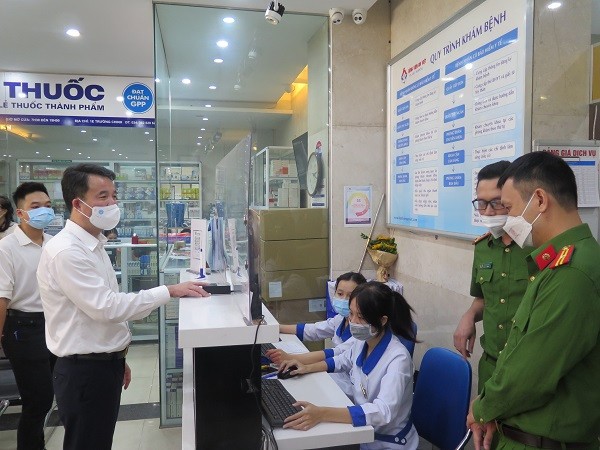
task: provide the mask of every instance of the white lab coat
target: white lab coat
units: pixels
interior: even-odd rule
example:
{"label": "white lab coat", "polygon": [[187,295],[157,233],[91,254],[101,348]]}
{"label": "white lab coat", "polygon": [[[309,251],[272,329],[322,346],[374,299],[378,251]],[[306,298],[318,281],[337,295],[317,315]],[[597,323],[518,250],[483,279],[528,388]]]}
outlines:
{"label": "white lab coat", "polygon": [[[335,316],[324,321],[314,323],[302,324],[297,324],[297,336],[300,340],[307,341],[313,341],[331,338],[334,347],[325,351],[326,356],[338,355],[351,347],[355,340],[351,335],[347,325],[347,321],[343,316],[336,314]],[[339,373],[330,373],[331,377],[352,401],[353,391],[348,373],[342,372]]]}
{"label": "white lab coat", "polygon": [[[355,426],[372,425],[377,433],[388,435],[397,435],[409,421],[412,404],[413,362],[407,349],[391,331],[387,330],[383,338],[369,356],[364,358],[363,349],[367,343],[355,340],[352,346],[341,354],[327,359],[328,371],[345,372],[349,374],[355,406],[349,408]],[[402,445],[376,440],[372,443],[362,444],[360,449],[369,450],[416,450],[419,440],[414,425],[406,436],[406,444]]]}

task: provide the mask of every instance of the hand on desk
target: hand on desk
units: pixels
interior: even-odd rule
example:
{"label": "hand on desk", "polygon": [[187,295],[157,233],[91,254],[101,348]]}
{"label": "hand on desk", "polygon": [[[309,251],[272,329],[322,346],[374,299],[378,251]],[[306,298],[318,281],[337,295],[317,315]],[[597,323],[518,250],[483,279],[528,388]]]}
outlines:
{"label": "hand on desk", "polygon": [[295,370],[291,370],[290,375],[294,376],[304,374],[310,373],[309,366],[301,363],[294,359],[289,359],[282,362],[279,366],[279,372],[284,372],[293,366],[297,366]]}
{"label": "hand on desk", "polygon": [[182,297],[207,297],[211,295],[202,288],[206,283],[194,281],[190,281],[172,285],[167,286],[170,296],[175,298]]}
{"label": "hand on desk", "polygon": [[266,351],[265,356],[267,356],[271,361],[277,365],[281,364],[285,361],[290,359],[290,355],[284,351],[280,349],[271,349]]}
{"label": "hand on desk", "polygon": [[286,418],[284,422],[283,429],[288,428],[306,431],[323,421],[323,409],[305,401],[298,401],[292,405],[298,407],[302,407],[302,410],[295,414]]}

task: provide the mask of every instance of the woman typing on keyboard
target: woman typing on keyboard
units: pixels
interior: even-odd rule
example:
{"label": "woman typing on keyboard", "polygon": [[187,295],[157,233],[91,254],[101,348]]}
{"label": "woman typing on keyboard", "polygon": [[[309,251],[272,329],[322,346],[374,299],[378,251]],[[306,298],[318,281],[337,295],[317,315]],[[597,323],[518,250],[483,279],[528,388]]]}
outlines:
{"label": "woman typing on keyboard", "polygon": [[292,376],[322,371],[347,373],[351,380],[355,406],[344,408],[321,407],[300,400],[294,405],[302,407],[302,411],[288,417],[283,427],[306,431],[321,422],[351,423],[355,426],[372,425],[375,430],[375,442],[360,445],[362,449],[415,450],[418,444],[418,435],[410,420],[412,401],[412,385],[413,363],[408,351],[395,335],[415,341],[412,325],[411,308],[401,294],[393,291],[383,283],[369,282],[355,288],[350,297],[349,327],[355,342],[342,353],[319,362],[306,364],[296,359],[283,362],[280,368],[282,372],[294,365],[298,368],[291,371]]}

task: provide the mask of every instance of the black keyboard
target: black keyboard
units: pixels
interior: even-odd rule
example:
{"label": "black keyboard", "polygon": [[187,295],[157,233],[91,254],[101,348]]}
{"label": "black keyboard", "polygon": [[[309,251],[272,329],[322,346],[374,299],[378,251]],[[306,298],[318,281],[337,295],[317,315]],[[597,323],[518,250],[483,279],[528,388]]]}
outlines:
{"label": "black keyboard", "polygon": [[271,343],[262,343],[261,345],[260,343],[261,349],[261,356],[264,356],[267,350],[273,349],[277,348]]}
{"label": "black keyboard", "polygon": [[278,379],[272,379],[261,379],[261,405],[264,413],[270,425],[275,428],[282,427],[284,423],[284,419],[302,410],[291,405],[296,402],[293,396],[289,393]]}

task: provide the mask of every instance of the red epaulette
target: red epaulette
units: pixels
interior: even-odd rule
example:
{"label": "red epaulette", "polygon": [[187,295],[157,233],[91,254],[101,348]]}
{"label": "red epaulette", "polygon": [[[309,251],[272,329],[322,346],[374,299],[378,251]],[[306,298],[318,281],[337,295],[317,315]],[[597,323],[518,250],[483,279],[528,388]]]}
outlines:
{"label": "red epaulette", "polygon": [[552,262],[549,266],[550,269],[554,269],[560,266],[564,265],[568,265],[570,261],[574,251],[574,245],[563,246],[556,258]]}

